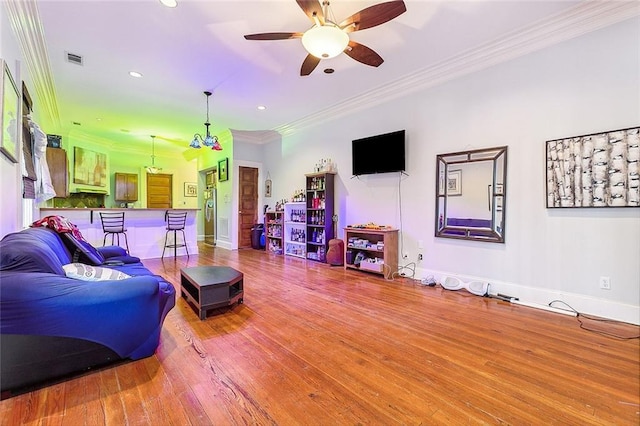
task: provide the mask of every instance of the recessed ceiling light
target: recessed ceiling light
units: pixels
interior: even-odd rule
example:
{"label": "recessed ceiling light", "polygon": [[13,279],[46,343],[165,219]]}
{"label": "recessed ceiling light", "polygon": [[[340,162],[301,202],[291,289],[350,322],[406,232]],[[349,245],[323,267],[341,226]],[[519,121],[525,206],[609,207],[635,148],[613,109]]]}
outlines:
{"label": "recessed ceiling light", "polygon": [[142,77],[142,74],[138,72],[134,71],[130,71],[129,74],[129,75],[133,77],[140,78]]}
{"label": "recessed ceiling light", "polygon": [[266,110],[266,106],[262,105],[260,105],[256,108],[259,110]]}
{"label": "recessed ceiling light", "polygon": [[160,0],[160,1],[163,5],[167,7],[174,8],[177,6],[177,1],[175,0]]}

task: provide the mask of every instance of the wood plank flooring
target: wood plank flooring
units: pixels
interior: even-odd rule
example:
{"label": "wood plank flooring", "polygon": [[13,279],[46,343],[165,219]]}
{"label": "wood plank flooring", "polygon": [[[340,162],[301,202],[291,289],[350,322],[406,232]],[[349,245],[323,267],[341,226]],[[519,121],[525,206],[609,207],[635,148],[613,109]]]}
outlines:
{"label": "wood plank flooring", "polygon": [[[407,278],[388,281],[379,276],[253,250],[229,251],[201,245],[199,256],[147,260],[145,265],[175,284],[179,295],[180,267],[203,265],[227,265],[244,272],[245,303],[230,309],[219,309],[202,322],[182,297],[167,317],[156,356],[125,363],[0,401],[1,425],[387,425],[395,424],[638,425],[640,421],[640,345],[638,339],[621,340],[581,329],[575,318],[459,292],[423,286]],[[637,326],[589,321],[586,326],[625,336],[638,335]]]}

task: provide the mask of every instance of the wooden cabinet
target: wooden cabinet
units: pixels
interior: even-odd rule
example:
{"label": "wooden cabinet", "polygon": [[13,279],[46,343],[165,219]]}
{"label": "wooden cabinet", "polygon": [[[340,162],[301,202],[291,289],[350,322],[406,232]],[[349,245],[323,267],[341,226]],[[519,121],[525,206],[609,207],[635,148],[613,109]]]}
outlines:
{"label": "wooden cabinet", "polygon": [[[344,228],[346,244],[344,264],[345,269],[356,269],[376,273],[383,275],[387,278],[391,278],[392,274],[398,270],[398,229],[385,229],[351,228]],[[359,253],[362,253],[363,260],[357,259]]]}
{"label": "wooden cabinet", "polygon": [[326,256],[329,241],[334,238],[334,228],[333,224],[334,206],[334,179],[335,173],[323,172],[304,175],[306,179],[306,252],[307,259],[322,262],[326,262]]}
{"label": "wooden cabinet", "polygon": [[56,193],[56,197],[61,198],[69,197],[69,187],[68,183],[69,181],[68,160],[66,150],[59,148],[46,148],[46,157],[52,183],[53,186]]}
{"label": "wooden cabinet", "polygon": [[306,237],[305,232],[306,222],[305,224],[306,207],[305,202],[291,202],[285,203],[284,218],[284,254],[291,256],[304,258],[306,254],[305,245]]}
{"label": "wooden cabinet", "polygon": [[276,254],[283,254],[283,221],[284,211],[276,211],[274,212],[266,212],[265,217],[265,223],[266,237],[267,241],[266,246],[267,251]]}
{"label": "wooden cabinet", "polygon": [[115,200],[117,201],[134,202],[138,200],[138,174],[120,173],[115,173]]}

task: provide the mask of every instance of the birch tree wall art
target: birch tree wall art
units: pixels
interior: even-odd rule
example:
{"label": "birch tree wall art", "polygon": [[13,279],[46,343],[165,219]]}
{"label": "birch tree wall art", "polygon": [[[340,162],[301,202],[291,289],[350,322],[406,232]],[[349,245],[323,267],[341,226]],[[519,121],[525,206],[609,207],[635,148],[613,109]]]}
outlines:
{"label": "birch tree wall art", "polygon": [[630,128],[594,134],[546,141],[546,182],[547,208],[602,207],[640,207],[640,127]]}

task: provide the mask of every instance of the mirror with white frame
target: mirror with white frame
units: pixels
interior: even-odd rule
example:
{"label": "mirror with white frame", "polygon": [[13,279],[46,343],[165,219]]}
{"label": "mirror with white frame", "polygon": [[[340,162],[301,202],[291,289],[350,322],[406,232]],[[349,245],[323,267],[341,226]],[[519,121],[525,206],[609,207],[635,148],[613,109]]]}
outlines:
{"label": "mirror with white frame", "polygon": [[457,152],[437,155],[436,186],[436,212],[435,237],[504,243],[505,242],[506,185],[507,146],[497,147]]}

